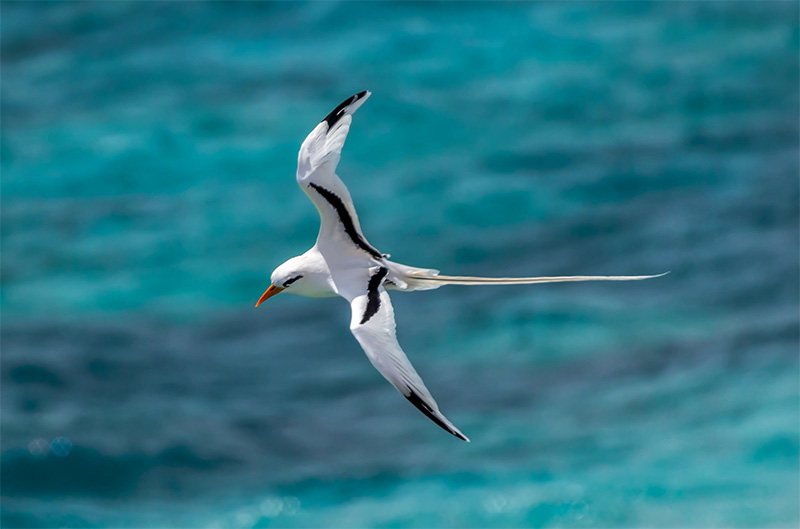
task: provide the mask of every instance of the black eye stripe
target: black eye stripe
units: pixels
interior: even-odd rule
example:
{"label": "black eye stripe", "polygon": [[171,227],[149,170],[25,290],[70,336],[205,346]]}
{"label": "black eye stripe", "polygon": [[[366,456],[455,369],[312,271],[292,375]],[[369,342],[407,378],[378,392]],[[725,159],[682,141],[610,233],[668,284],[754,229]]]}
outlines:
{"label": "black eye stripe", "polygon": [[283,288],[285,288],[303,277],[303,275],[299,275],[295,277],[288,280],[283,284]]}

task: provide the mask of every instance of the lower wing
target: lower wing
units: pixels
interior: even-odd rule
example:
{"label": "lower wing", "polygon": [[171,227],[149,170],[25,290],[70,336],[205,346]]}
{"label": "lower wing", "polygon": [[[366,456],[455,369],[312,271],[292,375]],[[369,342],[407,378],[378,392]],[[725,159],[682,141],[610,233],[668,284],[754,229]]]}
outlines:
{"label": "lower wing", "polygon": [[468,438],[441,413],[436,402],[401,348],[396,337],[393,308],[388,294],[381,285],[386,273],[387,268],[381,268],[372,275],[367,292],[351,300],[352,317],[350,330],[359,342],[374,367],[399,391],[416,407],[435,423],[453,435],[468,442]]}

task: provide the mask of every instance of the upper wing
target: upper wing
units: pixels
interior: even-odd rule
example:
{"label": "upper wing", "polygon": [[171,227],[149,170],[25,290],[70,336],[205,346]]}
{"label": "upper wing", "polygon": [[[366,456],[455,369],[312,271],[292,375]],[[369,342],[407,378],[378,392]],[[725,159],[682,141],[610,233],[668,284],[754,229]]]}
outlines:
{"label": "upper wing", "polygon": [[469,439],[440,412],[437,404],[401,348],[396,338],[394,312],[389,296],[381,284],[389,270],[381,266],[370,278],[367,291],[351,300],[352,319],[350,327],[351,331],[359,342],[374,367],[406,397],[415,406],[438,425],[455,436],[469,442]]}
{"label": "upper wing", "polygon": [[341,151],[349,131],[353,113],[361,106],[371,94],[368,90],[349,97],[327,115],[308,136],[301,146],[298,157],[297,182],[314,203],[320,213],[321,223],[318,242],[336,241],[341,246],[359,252],[365,252],[377,260],[381,258],[380,252],[368,243],[362,233],[358,218],[348,189],[335,172],[341,155]]}

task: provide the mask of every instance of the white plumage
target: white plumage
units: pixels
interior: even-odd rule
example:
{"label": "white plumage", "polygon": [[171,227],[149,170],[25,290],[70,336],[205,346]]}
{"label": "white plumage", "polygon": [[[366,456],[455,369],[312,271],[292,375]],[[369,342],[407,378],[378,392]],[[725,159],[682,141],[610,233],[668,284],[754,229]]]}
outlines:
{"label": "white plumage", "polygon": [[317,208],[322,222],[316,244],[304,254],[290,259],[276,268],[271,277],[272,284],[261,297],[256,305],[282,291],[309,297],[341,296],[350,303],[352,312],[350,328],[374,367],[416,407],[442,428],[465,441],[470,440],[442,414],[436,402],[401,348],[396,338],[394,312],[387,290],[413,291],[434,289],[446,285],[496,285],[607,280],[638,280],[657,276],[584,276],[501,278],[442,276],[437,270],[412,267],[392,262],[368,242],[364,236],[348,189],[335,172],[352,120],[352,114],[372,95],[367,90],[346,99],[320,122],[303,142],[298,155],[297,182]]}

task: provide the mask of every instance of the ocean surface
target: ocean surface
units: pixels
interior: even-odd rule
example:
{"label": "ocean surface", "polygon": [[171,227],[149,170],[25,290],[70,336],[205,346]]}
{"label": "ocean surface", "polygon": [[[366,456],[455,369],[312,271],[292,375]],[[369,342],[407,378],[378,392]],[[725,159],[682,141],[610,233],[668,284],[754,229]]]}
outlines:
{"label": "ocean surface", "polygon": [[[800,23],[797,2],[385,3],[339,2],[300,3],[4,2],[0,6],[1,271],[2,527],[797,527],[800,522],[799,214]],[[356,115],[338,172],[349,186],[369,241],[397,261],[463,275],[671,274],[636,283],[585,283],[514,287],[446,287],[436,291],[393,294],[400,341],[446,415],[473,440],[467,444],[449,435],[416,410],[373,369],[348,329],[350,311],[344,300],[279,296],[254,309],[274,267],[314,244],[318,215],[294,180],[297,148],[316,123],[345,98],[366,88],[374,94]]]}

